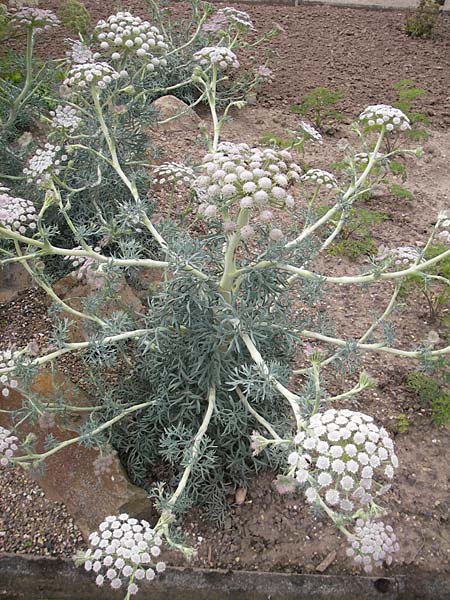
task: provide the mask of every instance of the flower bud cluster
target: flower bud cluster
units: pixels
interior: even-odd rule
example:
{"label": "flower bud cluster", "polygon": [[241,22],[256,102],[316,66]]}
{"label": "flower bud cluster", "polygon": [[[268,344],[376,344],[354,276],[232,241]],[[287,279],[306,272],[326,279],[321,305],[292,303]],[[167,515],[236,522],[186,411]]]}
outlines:
{"label": "flower bud cluster", "polygon": [[[209,219],[218,215],[219,206],[234,207],[238,202],[241,209],[253,209],[257,211],[255,218],[264,223],[270,223],[276,218],[270,208],[293,207],[294,199],[288,192],[289,186],[299,180],[301,171],[300,167],[292,162],[292,155],[286,150],[251,148],[246,144],[234,144],[226,142],[219,144],[216,152],[207,154],[202,161],[201,169],[204,174],[198,177],[194,183],[194,188],[202,191],[206,201],[199,208],[199,212]],[[246,224],[240,230],[242,237],[247,238],[254,234],[252,225]],[[281,231],[275,226],[270,234],[273,239],[280,239]],[[232,221],[225,223],[225,229],[230,232],[234,230],[235,225]]]}
{"label": "flower bud cluster", "polygon": [[95,37],[99,44],[99,53],[94,54],[95,60],[103,56],[118,62],[131,56],[148,61],[147,70],[153,70],[160,66],[166,66],[167,62],[164,57],[169,47],[157,27],[153,26],[148,22],[128,12],[120,12],[109,17],[106,21],[102,20],[98,22],[95,28]]}
{"label": "flower bud cluster", "polygon": [[11,23],[16,26],[21,27],[30,27],[34,28],[35,32],[39,32],[59,26],[60,21],[52,11],[31,6],[23,6],[23,7],[11,10]]}
{"label": "flower bud cluster", "polygon": [[206,47],[194,53],[193,58],[203,67],[207,67],[216,65],[224,70],[230,67],[235,68],[239,68],[239,63],[235,54],[228,47],[222,46],[213,46],[211,47]]}
{"label": "flower bud cluster", "polygon": [[255,29],[248,13],[231,7],[226,7],[219,10],[206,21],[202,27],[203,32],[212,32],[225,31],[230,27],[234,26],[240,29],[254,30]]}
{"label": "flower bud cluster", "polygon": [[93,53],[90,48],[83,43],[78,40],[74,41],[70,50],[65,54],[71,63],[83,64],[86,63],[94,63]]}
{"label": "flower bud cluster", "polygon": [[305,431],[298,432],[294,439],[297,449],[289,455],[288,462],[291,466],[291,470],[299,483],[308,484],[305,494],[308,501],[312,503],[320,498],[330,507],[339,508],[345,513],[353,513],[356,507],[364,507],[371,503],[375,477],[393,479],[394,469],[398,467],[398,459],[395,453],[392,440],[385,429],[374,424],[372,417],[355,411],[330,409],[323,413],[318,413],[312,416]]}
{"label": "flower bud cluster", "polygon": [[142,580],[152,581],[158,573],[162,573],[166,567],[165,563],[161,561],[155,562],[161,552],[162,539],[147,521],[130,518],[128,514],[122,514],[118,516],[109,516],[99,525],[99,530],[89,535],[90,548],[83,555],[84,569],[96,574],[96,585],[101,586],[105,583],[109,583],[114,590],[121,588],[123,584],[127,587],[127,594],[134,595],[138,590],[138,582]]}
{"label": "flower bud cluster", "polygon": [[56,420],[55,413],[51,412],[43,412],[40,416],[38,420],[39,427],[44,430],[53,428],[56,424]]}
{"label": "flower bud cluster", "polygon": [[120,75],[115,69],[105,62],[95,62],[91,63],[74,64],[68,73],[68,77],[64,80],[63,85],[68,87],[74,90],[83,91],[92,87],[104,89],[114,80],[119,79]]}
{"label": "flower bud cluster", "polygon": [[56,146],[50,143],[46,143],[43,148],[38,148],[33,156],[28,160],[28,167],[23,169],[23,172],[27,177],[28,184],[34,182],[38,185],[45,184],[53,174],[58,175],[60,172],[61,163],[67,160],[67,155],[60,155],[61,150],[61,146]]}
{"label": "flower bud cluster", "polygon": [[153,170],[154,180],[155,184],[162,186],[167,185],[175,187],[179,187],[184,185],[188,185],[192,183],[195,177],[194,170],[190,167],[180,163],[172,162],[159,165]]}
{"label": "flower bud cluster", "polygon": [[18,448],[17,444],[18,438],[12,435],[10,431],[0,426],[0,466],[5,467],[9,464],[10,460],[14,453]]}
{"label": "flower bud cluster", "polygon": [[409,265],[416,262],[420,258],[420,262],[424,262],[425,258],[421,257],[421,248],[407,246],[394,248],[390,249],[383,245],[378,248],[378,254],[375,260],[380,261],[388,259],[392,259],[394,265]]}
{"label": "flower bud cluster", "polygon": [[359,120],[369,127],[378,127],[385,126],[386,131],[405,131],[411,128],[409,118],[399,109],[386,104],[370,105],[359,115]]}
{"label": "flower bud cluster", "polygon": [[307,139],[317,143],[322,144],[323,142],[323,137],[313,126],[308,123],[304,121],[300,121],[299,126],[302,133],[305,134]]}
{"label": "flower bud cluster", "polygon": [[34,205],[30,200],[26,200],[22,198],[13,197],[8,194],[8,188],[0,188],[0,225],[10,230],[15,230],[22,234],[26,233],[27,228],[34,230],[36,229],[37,215]]}
{"label": "flower bud cluster", "polygon": [[399,544],[391,526],[372,520],[357,519],[355,533],[347,539],[350,545],[346,552],[356,563],[363,566],[364,570],[368,573],[372,572],[374,566],[382,566],[383,561],[390,565],[393,559],[392,555],[399,551]]}
{"label": "flower bud cluster", "polygon": [[310,181],[318,186],[323,185],[328,189],[337,188],[338,184],[336,179],[334,175],[326,171],[319,169],[310,169],[300,178],[304,181]]}
{"label": "flower bud cluster", "polygon": [[370,153],[361,152],[354,155],[354,159],[355,163],[360,163],[364,165],[366,165],[373,156],[376,161],[384,156],[384,154],[380,152]]}
{"label": "flower bud cluster", "polygon": [[74,108],[70,106],[66,105],[67,106],[58,105],[54,111],[50,111],[50,115],[52,116],[51,127],[58,129],[62,129],[66,130],[70,133],[76,130],[81,123],[82,119],[78,111]]}
{"label": "flower bud cluster", "polygon": [[[9,394],[9,388],[14,389],[18,387],[18,382],[9,374],[0,374],[0,386],[2,389],[2,395],[6,398]],[[15,353],[10,349],[0,351],[0,371],[4,369],[14,367],[15,365]]]}
{"label": "flower bud cluster", "polygon": [[437,236],[443,243],[450,244],[450,218],[447,219],[447,218],[440,222],[439,227],[442,229]]}

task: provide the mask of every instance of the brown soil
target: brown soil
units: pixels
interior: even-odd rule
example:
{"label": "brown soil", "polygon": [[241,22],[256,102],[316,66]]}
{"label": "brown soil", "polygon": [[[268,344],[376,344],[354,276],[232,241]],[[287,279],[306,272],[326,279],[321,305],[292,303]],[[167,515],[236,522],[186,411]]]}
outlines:
{"label": "brown soil", "polygon": [[[252,14],[260,31],[278,21],[286,31],[272,42],[276,59],[275,82],[261,89],[256,105],[240,112],[224,131],[224,139],[257,143],[263,131],[283,132],[284,128],[294,126],[296,119],[286,108],[309,89],[320,85],[345,88],[349,92],[342,109],[354,116],[369,103],[393,101],[392,82],[409,76],[431,93],[423,102],[423,110],[429,114],[434,130],[425,146],[425,158],[419,162],[407,161],[410,173],[407,187],[414,192],[414,200],[396,200],[384,189],[379,190],[364,206],[387,214],[390,219],[372,231],[377,244],[410,245],[424,242],[439,209],[448,207],[450,134],[440,129],[450,123],[448,92],[450,65],[449,19],[443,17],[440,34],[435,40],[413,41],[400,31],[404,13],[316,7],[240,7]],[[352,405],[372,415],[395,435],[400,464],[393,488],[384,499],[389,521],[394,527],[401,542],[401,550],[393,567],[385,570],[386,575],[418,567],[426,571],[449,572],[450,544],[450,472],[446,455],[450,440],[449,428],[438,428],[432,424],[430,410],[404,388],[404,376],[411,367],[409,363],[380,354],[366,357],[362,366],[378,379],[378,388],[360,395]],[[207,522],[196,512],[184,523],[189,539],[198,549],[199,555],[193,564],[231,568],[311,572],[334,551],[328,572],[354,571],[350,561],[345,558],[343,541],[326,520],[312,515],[301,497],[282,497],[271,488],[273,475],[266,473],[255,478],[242,504],[237,504],[233,493],[230,497],[230,512],[222,528]],[[370,322],[372,310],[380,310],[387,302],[390,285],[376,285],[367,290],[335,286],[319,308],[327,308],[335,318],[337,331],[344,337],[358,336]],[[44,337],[49,328],[40,292],[28,292],[18,301],[0,308],[0,341],[29,341],[30,327],[34,335]],[[408,349],[418,346],[432,328],[444,336],[437,323],[430,323],[423,300],[415,295],[391,320],[397,327],[396,347]],[[167,160],[181,160],[188,154],[200,157],[203,149],[194,134],[177,135],[161,134],[157,140],[165,146]],[[343,136],[348,137],[348,127],[334,124],[334,135],[325,139],[324,145],[307,153],[308,162],[316,167],[329,168],[330,162],[339,158],[335,142]],[[319,268],[339,274],[357,273],[364,265],[364,256],[353,262],[340,258],[327,261]],[[356,382],[354,375],[326,381],[329,393],[340,393]],[[110,5],[91,1],[86,3],[97,18],[108,16]],[[407,414],[409,426],[407,433],[396,434],[396,419],[401,414]],[[143,3],[129,1],[128,8],[141,8]],[[41,2],[42,6],[54,7],[57,2]],[[9,474],[0,472],[0,486]],[[34,545],[31,550],[41,554],[41,546]],[[180,3],[173,10],[177,13],[185,8]],[[17,483],[19,495],[24,484],[21,479]],[[21,516],[15,522],[19,536]],[[51,524],[57,529],[59,523],[56,518]],[[174,555],[172,565],[180,560]]]}

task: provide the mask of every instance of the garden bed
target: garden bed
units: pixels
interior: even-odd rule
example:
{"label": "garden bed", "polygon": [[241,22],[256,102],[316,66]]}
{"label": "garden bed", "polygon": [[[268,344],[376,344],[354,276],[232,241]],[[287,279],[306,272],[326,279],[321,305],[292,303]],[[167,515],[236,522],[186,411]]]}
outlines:
{"label": "garden bed", "polygon": [[[192,565],[244,571],[240,574],[172,570],[160,589],[152,587],[157,599],[175,589],[182,600],[181,590],[193,589],[191,597],[259,599],[272,592],[274,598],[373,598],[381,596],[394,599],[446,598],[450,552],[450,513],[449,470],[446,455],[450,440],[449,429],[433,425],[430,405],[424,404],[405,387],[405,378],[412,365],[403,360],[372,354],[360,365],[379,381],[377,388],[364,392],[353,405],[369,413],[395,436],[401,466],[393,488],[385,498],[391,521],[402,545],[395,564],[383,572],[387,579],[337,577],[341,573],[357,573],[344,554],[344,545],[332,525],[311,514],[301,497],[282,496],[272,489],[273,473],[258,474],[242,501],[236,502],[236,490],[229,490],[230,511],[222,523],[210,524],[198,512],[192,512],[184,524],[188,539],[199,551]],[[313,87],[323,85],[348,91],[341,105],[344,121],[331,123],[323,148],[307,154],[314,166],[326,166],[340,158],[335,142],[348,136],[348,123],[367,103],[395,101],[394,82],[409,77],[430,93],[421,100],[420,108],[431,120],[430,138],[425,142],[425,158],[417,163],[407,159],[411,174],[406,184],[414,198],[397,198],[383,187],[367,203],[368,208],[388,217],[371,231],[374,244],[422,244],[438,210],[448,208],[450,136],[446,129],[450,123],[448,92],[450,65],[449,18],[444,16],[435,40],[412,40],[401,32],[404,14],[322,7],[245,6],[261,31],[276,22],[282,26],[282,34],[273,41],[275,81],[262,87],[255,105],[244,110],[224,129],[224,139],[257,144],[263,132],[282,134],[286,127],[294,127],[296,119],[287,108]],[[84,545],[75,527],[62,527],[61,513],[49,504],[41,505],[34,517],[32,502],[20,502],[10,510],[18,498],[41,494],[36,484],[9,471],[0,474],[0,485],[5,491],[0,498],[0,550],[69,556]],[[44,338],[49,329],[43,294],[32,290],[0,309],[0,347],[4,341],[20,343]],[[370,321],[370,313],[386,303],[386,291],[374,285],[368,294],[363,290],[349,296],[346,287],[338,287],[319,309],[332,309],[338,327],[351,320],[345,334],[354,338]],[[431,327],[441,336],[449,335],[438,323],[431,323],[421,295],[413,293],[403,311],[392,318],[398,333],[395,345],[406,348],[423,342]],[[93,594],[93,583],[66,563],[20,562],[8,557],[0,561],[0,581],[3,570],[12,582],[20,570],[33,582],[58,568],[57,577],[66,583],[71,580],[79,593]],[[163,149],[167,160],[181,160],[188,154],[195,159],[204,151],[189,131],[172,140],[163,133],[155,140]],[[366,262],[363,254],[352,261],[344,256],[333,257],[325,266],[335,274],[356,273]],[[328,391],[338,394],[355,383],[354,375],[327,382]],[[86,2],[96,19],[110,14],[108,3]],[[69,543],[47,543],[45,530],[52,528]],[[289,575],[314,573],[326,559],[331,577]],[[68,360],[62,364],[69,375],[79,381],[79,365]],[[46,591],[66,598],[59,580]],[[61,38],[54,37],[45,52],[62,48]],[[274,575],[249,576],[251,570],[282,572]],[[144,2],[129,2],[129,8],[142,12]],[[407,421],[406,431],[399,431],[399,420],[403,416]],[[30,541],[25,545],[20,542],[25,532]],[[186,10],[182,4],[173,7],[174,12]],[[176,555],[170,564],[184,564]],[[442,578],[428,591],[438,573]],[[52,9],[56,2],[41,2]]]}

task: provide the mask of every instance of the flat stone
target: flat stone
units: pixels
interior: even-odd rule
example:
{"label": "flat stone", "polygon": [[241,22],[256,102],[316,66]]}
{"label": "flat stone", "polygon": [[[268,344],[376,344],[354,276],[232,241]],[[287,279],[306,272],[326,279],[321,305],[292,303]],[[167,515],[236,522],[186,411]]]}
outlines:
{"label": "flat stone", "polygon": [[[181,100],[172,95],[168,95],[159,98],[153,102],[151,106],[158,112],[158,120],[157,127],[166,131],[174,132],[177,131],[198,131],[201,121],[200,117],[196,114],[194,110]],[[172,119],[165,123],[160,123],[168,119]]]}
{"label": "flat stone", "polygon": [[[151,504],[145,491],[130,482],[114,451],[108,446],[104,448],[104,453],[111,454],[112,459],[107,472],[96,474],[94,464],[100,454],[98,450],[74,443],[57,452],[45,460],[45,471],[40,477],[31,469],[30,474],[40,485],[49,499],[64,503],[85,537],[97,528],[100,522],[107,516],[126,512],[138,517],[149,516],[151,512]],[[31,387],[32,391],[50,402],[54,402],[61,397],[65,404],[79,407],[92,405],[87,396],[60,372],[51,373],[47,370],[39,373]],[[33,432],[36,436],[34,447],[36,453],[46,452],[44,446],[46,437],[51,434],[61,442],[77,437],[75,432],[89,413],[72,413],[64,422],[59,415],[53,426],[41,429],[38,424],[33,425],[23,424],[15,434],[23,441],[29,433]],[[3,400],[2,407],[9,409],[21,408],[24,400],[22,395],[15,390],[11,390],[9,397]],[[6,415],[0,413],[0,424],[5,427],[10,426]]]}
{"label": "flat stone", "polygon": [[31,277],[22,265],[18,263],[10,263],[1,268],[0,269],[0,304],[6,303],[16,298],[19,293],[32,286],[33,282]]}

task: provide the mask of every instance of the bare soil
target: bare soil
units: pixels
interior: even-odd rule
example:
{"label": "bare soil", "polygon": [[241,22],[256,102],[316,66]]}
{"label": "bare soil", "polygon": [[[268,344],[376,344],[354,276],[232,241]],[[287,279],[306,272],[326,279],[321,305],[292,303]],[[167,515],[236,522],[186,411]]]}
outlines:
{"label": "bare soil", "polygon": [[[413,200],[398,200],[382,187],[364,206],[388,214],[388,220],[373,229],[375,243],[393,246],[423,244],[439,209],[449,206],[450,173],[448,166],[450,154],[449,111],[450,21],[444,16],[435,40],[412,40],[401,32],[404,13],[308,6],[290,7],[265,5],[256,7],[245,4],[239,7],[251,13],[259,31],[278,23],[285,29],[273,42],[275,81],[261,88],[255,105],[242,110],[225,129],[223,139],[257,144],[264,130],[282,134],[285,128],[295,126],[296,118],[287,108],[305,92],[316,86],[340,87],[349,91],[341,109],[353,118],[369,103],[393,101],[392,82],[408,76],[430,92],[419,107],[430,116],[432,125],[422,161],[407,160],[410,175],[406,185],[414,194]],[[390,574],[416,569],[450,573],[450,472],[447,455],[450,439],[450,427],[439,428],[432,424],[430,409],[405,389],[404,378],[412,364],[381,354],[372,354],[364,359],[362,366],[379,381],[376,389],[362,393],[352,405],[372,415],[394,435],[401,465],[392,489],[383,500],[402,547],[394,565],[379,572]],[[294,572],[314,572],[326,557],[331,561],[326,573],[353,572],[353,566],[345,556],[343,541],[325,519],[313,515],[301,497],[281,496],[272,489],[273,473],[257,475],[242,504],[237,504],[234,490],[230,494],[230,512],[223,526],[207,523],[199,512],[193,512],[183,525],[199,554],[192,565]],[[358,336],[371,321],[372,311],[381,311],[388,301],[390,286],[377,284],[365,290],[336,285],[318,308],[332,312],[340,337]],[[44,337],[49,328],[44,297],[39,291],[28,291],[16,301],[0,307],[0,345]],[[416,348],[433,328],[442,338],[448,335],[437,323],[431,323],[422,297],[413,295],[391,320],[396,326],[395,348]],[[169,161],[200,157],[203,151],[195,133],[169,135],[161,131],[155,138]],[[335,142],[350,135],[345,123],[333,123],[332,136],[326,136],[323,147],[313,147],[306,157],[313,167],[329,168],[330,162],[340,158]],[[8,538],[0,536],[0,550],[25,551],[16,540],[29,520],[28,508],[21,502],[17,506],[13,529],[8,526]],[[323,273],[355,274],[364,266],[364,256],[354,262],[339,257],[319,265]],[[39,490],[33,482],[0,470],[0,485],[17,485],[17,498],[25,490]],[[355,381],[355,375],[327,380],[327,390],[335,394],[347,390]],[[108,16],[113,2],[86,1],[95,18]],[[70,545],[58,548],[57,553],[71,554],[81,543],[75,534]],[[397,416],[406,415],[410,424],[406,433],[397,433]],[[144,2],[127,2],[127,8],[143,13]],[[45,521],[46,529],[62,527],[60,518]],[[176,15],[186,10],[185,5],[177,2],[172,9]],[[41,555],[43,546],[37,543],[27,550]],[[40,4],[53,9],[59,3],[50,1]],[[12,497],[1,495],[0,504],[10,502]],[[39,536],[47,535],[36,519]],[[57,38],[50,43],[62,48]],[[175,565],[178,559],[174,554],[170,562]]]}

